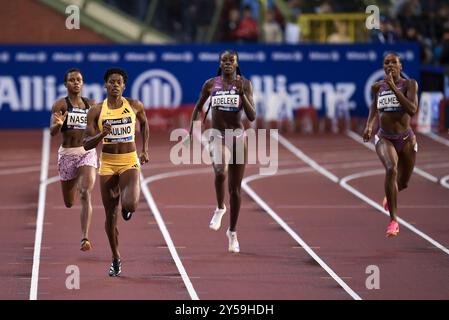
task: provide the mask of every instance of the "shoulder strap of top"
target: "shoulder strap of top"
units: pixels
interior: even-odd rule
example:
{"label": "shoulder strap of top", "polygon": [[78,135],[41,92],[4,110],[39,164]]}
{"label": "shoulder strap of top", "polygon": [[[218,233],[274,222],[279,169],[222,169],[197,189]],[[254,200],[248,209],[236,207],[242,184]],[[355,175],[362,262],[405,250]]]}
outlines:
{"label": "shoulder strap of top", "polygon": [[86,110],[90,109],[90,106],[87,98],[85,97],[81,97],[82,100],[85,106]]}
{"label": "shoulder strap of top", "polygon": [[71,110],[72,108],[73,110],[73,105],[72,105],[68,96],[66,96],[65,99],[67,107],[67,111]]}

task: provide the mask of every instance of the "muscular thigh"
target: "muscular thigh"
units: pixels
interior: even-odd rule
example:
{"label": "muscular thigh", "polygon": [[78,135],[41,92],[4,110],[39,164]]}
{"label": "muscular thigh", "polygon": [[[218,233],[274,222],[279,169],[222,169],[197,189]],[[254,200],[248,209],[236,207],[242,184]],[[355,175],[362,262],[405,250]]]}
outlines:
{"label": "muscular thigh", "polygon": [[120,175],[119,182],[120,189],[122,194],[122,196],[129,196],[132,198],[138,197],[138,196],[140,192],[140,170],[134,169],[129,169],[124,172]]}
{"label": "muscular thigh", "polygon": [[96,168],[95,168],[91,166],[83,166],[79,168],[80,187],[85,189],[92,190],[95,182],[96,172]]}
{"label": "muscular thigh", "polygon": [[209,144],[208,149],[209,147],[210,156],[212,161],[212,165],[216,174],[222,174],[227,172],[229,162],[231,153],[227,146],[221,143],[221,139],[218,141],[216,141]]}
{"label": "muscular thigh", "polygon": [[119,185],[119,176],[117,175],[104,175],[100,176],[100,186],[103,203],[105,206],[113,204],[113,202],[117,200],[120,194]]}
{"label": "muscular thigh", "polygon": [[229,184],[232,186],[240,186],[241,182],[243,178],[246,164],[247,160],[247,144],[245,140],[243,145],[244,149],[237,152],[243,153],[237,158],[243,158],[243,163],[240,162],[242,161],[236,161],[232,164],[229,165]]}
{"label": "muscular thigh", "polygon": [[376,143],[376,152],[378,156],[385,168],[387,168],[396,167],[398,162],[398,155],[395,149],[393,144],[388,140],[383,138],[379,138],[381,139]]}
{"label": "muscular thigh", "polygon": [[399,156],[398,165],[399,179],[405,179],[407,182],[413,171],[415,163],[416,157],[417,148],[416,141],[416,137],[413,137],[403,148]]}

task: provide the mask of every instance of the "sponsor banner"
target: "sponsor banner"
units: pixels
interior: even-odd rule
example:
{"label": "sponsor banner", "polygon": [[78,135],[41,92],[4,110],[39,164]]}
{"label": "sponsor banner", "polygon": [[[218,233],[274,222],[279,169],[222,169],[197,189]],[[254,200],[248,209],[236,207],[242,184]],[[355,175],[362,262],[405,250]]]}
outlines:
{"label": "sponsor banner", "polygon": [[66,70],[73,67],[81,69],[84,75],[83,95],[101,102],[105,97],[103,74],[107,68],[117,66],[125,69],[129,76],[124,95],[142,101],[146,109],[175,109],[195,103],[205,81],[216,75],[219,64],[219,53],[226,49],[236,50],[239,54],[241,70],[244,76],[252,81],[255,101],[259,118],[270,120],[291,119],[298,109],[314,106],[319,116],[338,117],[342,115],[366,117],[371,100],[370,91],[372,83],[383,78],[383,59],[385,52],[394,51],[401,55],[404,70],[408,77],[418,80],[420,67],[418,46],[414,44],[383,46],[366,44],[362,45],[173,45],[166,46],[152,45],[106,45],[62,46],[58,45],[34,46],[0,46],[0,128],[31,128],[48,126],[50,119],[50,111],[54,101],[67,93],[62,79]]}
{"label": "sponsor banner", "polygon": [[429,133],[433,131],[437,131],[439,123],[439,109],[441,101],[444,99],[443,93],[439,92],[422,92],[420,100],[418,116],[417,123],[417,131],[423,133]]}

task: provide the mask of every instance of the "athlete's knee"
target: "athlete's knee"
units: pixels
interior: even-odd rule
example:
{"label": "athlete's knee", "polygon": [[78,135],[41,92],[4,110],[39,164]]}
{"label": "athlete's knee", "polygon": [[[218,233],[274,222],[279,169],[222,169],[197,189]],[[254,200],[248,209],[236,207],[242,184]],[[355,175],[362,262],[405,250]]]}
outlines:
{"label": "athlete's knee", "polygon": [[91,190],[87,188],[81,188],[79,192],[80,193],[80,197],[81,201],[88,201],[90,198],[91,194]]}
{"label": "athlete's knee", "polygon": [[224,181],[226,178],[226,172],[224,168],[219,168],[215,169],[215,179],[219,181]]}
{"label": "athlete's knee", "polygon": [[389,177],[397,177],[398,172],[397,167],[397,166],[392,164],[388,164],[386,167],[386,175]]}
{"label": "athlete's knee", "polygon": [[240,197],[241,191],[241,187],[239,186],[229,186],[229,193],[231,197]]}

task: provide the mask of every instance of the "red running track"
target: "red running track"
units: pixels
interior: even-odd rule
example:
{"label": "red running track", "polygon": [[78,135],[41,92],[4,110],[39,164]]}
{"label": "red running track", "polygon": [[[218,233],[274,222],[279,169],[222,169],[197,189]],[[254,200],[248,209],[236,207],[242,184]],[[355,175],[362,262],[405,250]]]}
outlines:
{"label": "red running track", "polygon": [[[341,186],[342,180],[376,205],[383,197],[383,178],[382,167],[375,153],[346,135],[285,135],[290,149],[279,144],[279,174],[272,176],[258,176],[259,165],[249,165],[246,172],[247,186],[259,198],[257,203],[244,191],[238,228],[241,254],[228,253],[225,232],[228,225],[229,213],[225,215],[221,229],[217,233],[208,229],[208,223],[215,204],[212,168],[206,165],[172,165],[168,159],[172,144],[165,133],[153,134],[150,140],[151,162],[141,170],[149,192],[141,195],[139,209],[129,223],[119,219],[120,240],[123,268],[122,277],[108,278],[107,273],[111,258],[104,227],[104,215],[97,180],[93,196],[94,215],[90,235],[94,248],[88,252],[80,252],[79,204],[67,210],[63,204],[59,183],[55,178],[58,139],[52,139],[48,172],[51,183],[44,187],[46,194],[40,254],[34,257],[39,191],[39,177],[41,173],[42,131],[3,131],[2,150],[7,150],[0,158],[1,192],[1,239],[4,244],[0,273],[1,299],[30,299],[33,264],[39,265],[36,299],[127,299],[176,300],[196,299],[207,300],[227,300],[372,299],[449,299],[449,262],[447,250],[449,246],[449,189],[415,173],[408,188],[399,195],[399,215],[419,232],[424,233],[433,243],[403,226],[398,238],[386,239],[383,233],[389,219],[385,214]],[[418,134],[420,148],[416,166],[438,180],[448,175],[449,147]],[[75,265],[80,270],[80,290],[66,289],[66,267]],[[380,276],[380,289],[366,289],[368,266],[377,266]],[[300,151],[316,164],[315,169],[297,155]],[[175,259],[167,246],[167,235],[174,243]],[[335,181],[318,172],[316,168],[324,168]],[[309,254],[312,249],[315,259]]]}

